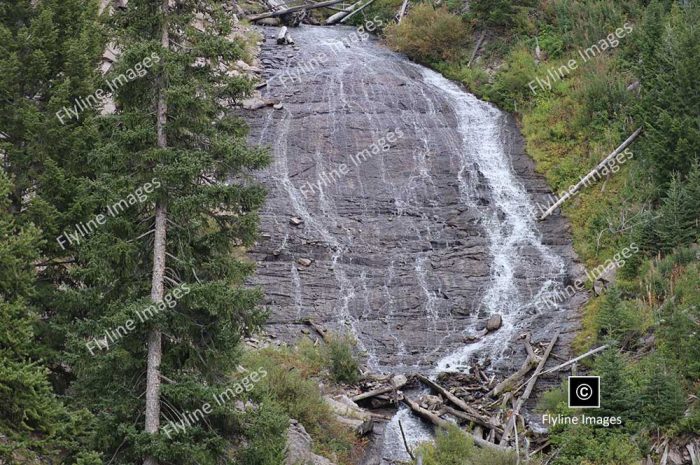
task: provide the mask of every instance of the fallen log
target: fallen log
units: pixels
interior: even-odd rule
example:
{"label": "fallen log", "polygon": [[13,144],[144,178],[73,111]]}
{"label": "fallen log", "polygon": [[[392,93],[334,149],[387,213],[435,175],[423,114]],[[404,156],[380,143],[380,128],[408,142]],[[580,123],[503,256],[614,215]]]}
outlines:
{"label": "fallen log", "polygon": [[416,376],[421,382],[425,384],[429,387],[441,394],[448,400],[460,408],[464,411],[468,413],[477,413],[474,409],[465,402],[457,397],[446,389],[423,375],[417,374]]}
{"label": "fallen log", "polygon": [[397,20],[398,24],[400,24],[402,19],[406,12],[409,0],[404,0],[398,14],[398,18]]}
{"label": "fallen log", "polygon": [[509,391],[518,386],[530,370],[536,366],[539,360],[532,348],[530,342],[530,335],[526,334],[523,338],[523,342],[527,352],[527,357],[520,369],[496,385],[493,390],[489,394],[493,397],[497,397],[504,392]]}
{"label": "fallen log", "polygon": [[345,0],[327,0],[322,2],[305,4],[288,8],[282,10],[272,11],[260,14],[248,16],[247,18],[250,22],[255,21],[266,18],[281,16],[291,13],[300,11],[305,10],[321,8],[337,4],[342,2]]}
{"label": "fallen log", "polygon": [[[404,403],[414,412],[420,417],[436,426],[441,427],[446,429],[454,425],[429,411],[421,407],[415,402],[408,398],[404,398]],[[507,451],[511,449],[487,441],[482,438],[477,437],[460,429],[463,434],[473,439],[474,443],[479,447],[488,448],[499,451]]]}
{"label": "fallen log", "polygon": [[499,426],[480,416],[469,415],[469,413],[458,410],[448,406],[445,406],[445,411],[450,414],[458,418],[468,421],[472,422],[491,431],[495,431],[496,434],[501,438],[504,432],[503,428]]}
{"label": "fallen log", "polygon": [[377,396],[391,392],[397,390],[407,384],[408,381],[406,377],[402,376],[395,376],[391,381],[391,385],[379,388],[360,394],[351,398],[355,402]]}
{"label": "fallen log", "polygon": [[539,374],[541,376],[560,370],[589,356],[599,352],[608,348],[609,347],[607,344],[591,350],[577,357],[559,365],[553,368],[551,368]]}
{"label": "fallen log", "polygon": [[360,0],[348,7],[330,16],[325,22],[326,25],[331,25],[335,24],[349,14],[365,0]]}
{"label": "fallen log", "polygon": [[412,452],[409,447],[407,442],[402,424],[400,420],[398,422],[403,442],[405,449],[409,455],[412,460],[416,460]]}
{"label": "fallen log", "polygon": [[642,129],[641,127],[636,130],[618,147],[606,157],[591,171],[578,182],[574,187],[570,189],[546,211],[542,215],[539,219],[541,221],[545,219],[557,208],[584,186],[596,174],[614,158],[628,147],[636,138],[641,133]]}
{"label": "fallen log", "polygon": [[286,44],[286,40],[285,37],[287,34],[287,28],[288,27],[284,26],[280,28],[280,29],[277,36],[276,43],[282,45]]}
{"label": "fallen log", "polygon": [[515,421],[520,412],[521,409],[530,396],[539,376],[543,369],[559,336],[560,331],[557,331],[551,341],[540,360],[540,361],[533,375],[528,382],[525,390],[517,402],[510,418],[505,426],[504,431],[500,444],[506,444],[510,437],[510,430],[516,428]]}
{"label": "fallen log", "polygon": [[485,31],[482,31],[473,51],[473,52],[468,62],[467,67],[471,67],[472,62],[476,56],[477,53],[485,36]]}
{"label": "fallen log", "polygon": [[344,23],[355,15],[374,2],[376,0],[371,0],[369,1],[346,16],[339,21],[341,24]]}

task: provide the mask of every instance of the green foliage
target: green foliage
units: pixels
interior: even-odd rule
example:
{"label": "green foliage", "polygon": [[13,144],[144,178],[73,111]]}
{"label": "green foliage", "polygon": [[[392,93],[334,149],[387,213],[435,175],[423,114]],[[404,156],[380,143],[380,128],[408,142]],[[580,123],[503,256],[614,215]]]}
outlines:
{"label": "green foliage", "polygon": [[423,444],[420,448],[418,453],[422,453],[424,465],[513,465],[517,463],[517,458],[514,452],[502,453],[487,449],[477,448],[473,443],[472,439],[459,430],[456,425],[446,430],[442,429],[437,430],[434,444]]}
{"label": "green foliage", "polygon": [[684,185],[683,185],[678,176],[673,176],[662,204],[658,211],[660,216],[659,220],[656,223],[656,235],[659,239],[659,245],[662,250],[671,250],[681,245],[686,245],[692,242],[697,236],[697,224],[698,218],[693,216],[698,206],[692,204]]}
{"label": "green foliage", "polygon": [[598,428],[581,425],[573,425],[554,430],[550,436],[550,440],[559,452],[551,463],[555,465],[635,465],[639,463],[641,456],[639,449],[629,438],[626,434],[605,428]]}
{"label": "green foliage", "polygon": [[246,414],[242,426],[242,431],[247,441],[243,450],[238,454],[236,464],[241,465],[278,465],[284,462],[284,450],[286,443],[286,432],[289,425],[289,419],[282,407],[270,399],[263,399],[256,409]]}
{"label": "green foliage", "polygon": [[567,390],[568,386],[565,380],[560,386],[544,392],[540,398],[537,407],[538,410],[543,412],[558,413],[564,413],[568,411],[567,403],[568,399]]}
{"label": "green foliage", "polygon": [[343,337],[332,337],[328,343],[328,348],[331,364],[331,371],[333,378],[336,382],[343,383],[354,384],[359,380],[360,374],[359,364],[354,352],[354,340],[349,336]]}
{"label": "green foliage", "polygon": [[448,78],[462,83],[469,91],[482,98],[488,99],[488,96],[484,94],[487,90],[490,79],[488,73],[478,66],[469,67],[461,63],[452,63],[442,62],[435,65],[436,69]]}
{"label": "green foliage", "polygon": [[681,418],[685,409],[685,398],[679,378],[668,365],[666,360],[660,357],[653,357],[648,364],[644,382],[640,395],[641,411],[641,419],[642,423],[652,428],[669,426]]}
{"label": "green foliage", "polygon": [[41,350],[37,346],[34,328],[38,319],[34,308],[29,305],[36,285],[34,264],[37,259],[41,232],[31,224],[21,227],[7,209],[10,202],[8,194],[13,188],[2,169],[0,175],[0,295],[0,381],[0,433],[4,439],[0,445],[0,459],[13,463],[20,457],[24,457],[28,463],[34,463],[38,456],[51,458],[60,457],[63,464],[73,463],[73,454],[83,454],[92,418],[84,411],[71,412],[62,404],[54,393],[49,382],[48,370],[39,357]]}
{"label": "green foliage", "polygon": [[375,32],[380,34],[384,29],[384,28],[393,22],[395,17],[403,2],[403,0],[375,0],[373,3],[350,19],[349,23],[359,27],[364,25],[368,21],[372,21],[378,26]]}
{"label": "green foliage", "polygon": [[[163,333],[160,372],[165,380],[160,391],[161,425],[187,411],[194,411],[226,389],[230,374],[238,359],[238,341],[242,335],[259,327],[266,316],[257,305],[261,292],[244,285],[254,266],[239,259],[240,249],[254,242],[259,211],[265,191],[251,179],[252,172],[268,163],[265,151],[247,147],[245,125],[228,111],[228,105],[246,96],[252,85],[246,78],[229,76],[221,69],[245,55],[245,40],[228,41],[232,19],[222,11],[222,1],[182,2],[164,14],[158,1],[132,0],[126,9],[118,9],[106,21],[107,32],[122,53],[105,78],[112,81],[135,70],[144,71],[113,89],[116,113],[95,118],[99,138],[93,140],[83,168],[91,174],[75,181],[83,196],[69,206],[84,223],[124,199],[139,197],[89,234],[62,253],[73,262],[66,272],[66,283],[53,295],[54,304],[65,312],[68,355],[75,381],[70,388],[71,397],[95,413],[96,449],[111,458],[113,464],[132,464],[151,456],[171,464],[216,464],[227,454],[227,438],[235,432],[235,410],[230,405],[171,439],[164,434],[145,434],[143,420],[147,342],[153,329]],[[151,305],[153,257],[153,225],[156,206],[167,212],[165,295],[184,285],[189,291],[170,301],[156,316],[143,318],[136,315]],[[94,341],[130,322],[133,328],[101,350]],[[162,134],[166,144],[159,143],[157,115],[160,95],[168,107]],[[187,26],[198,13],[206,17],[204,32]],[[171,47],[161,47],[161,32],[165,26],[170,34]]]}
{"label": "green foliage", "polygon": [[532,96],[532,91],[528,85],[535,77],[540,75],[541,73],[536,66],[530,51],[524,47],[516,47],[510,51],[505,64],[502,69],[496,76],[492,85],[489,89],[487,94],[490,99],[506,109],[513,111],[516,107],[521,108]]}
{"label": "green foliage", "polygon": [[[663,305],[659,312],[659,327],[658,331],[660,348],[671,360],[675,360],[674,367],[691,382],[700,379],[700,333],[697,329],[697,323],[700,319],[700,264],[696,262],[685,267],[680,274],[680,269],[676,269],[673,281],[674,291],[667,304]],[[698,253],[691,249],[691,253]]]}
{"label": "green foliage", "polygon": [[337,456],[340,463],[349,463],[354,439],[351,432],[336,422],[319,388],[317,380],[329,375],[323,373],[331,368],[327,349],[303,342],[295,348],[263,349],[258,351],[245,353],[242,362],[249,370],[264,368],[269,374],[251,390],[252,399],[258,402],[272,402],[289,418],[299,420],[315,441],[318,452],[325,456]]}
{"label": "green foliage", "polygon": [[513,2],[509,0],[475,0],[470,3],[470,12],[480,25],[488,27],[507,27],[512,25],[514,21],[515,8]]}
{"label": "green foliage", "polygon": [[637,307],[631,302],[623,300],[620,288],[612,287],[603,298],[603,302],[596,316],[596,323],[599,340],[603,341],[612,340],[627,348],[633,347],[640,334],[642,328],[641,313]]}
{"label": "green foliage", "polygon": [[601,409],[596,413],[601,416],[620,416],[625,424],[638,417],[637,406],[638,392],[623,356],[614,348],[605,350],[595,361],[595,373],[601,377]]}
{"label": "green foliage", "polygon": [[576,123],[577,127],[585,127],[590,126],[595,130],[604,131],[611,122],[625,117],[632,97],[629,91],[627,91],[626,76],[611,71],[604,60],[586,65],[582,73],[580,83],[574,90],[573,97],[582,104]]}
{"label": "green foliage", "polygon": [[654,174],[656,180],[661,186],[669,185],[674,172],[687,173],[693,161],[700,156],[700,128],[697,124],[700,114],[700,83],[697,78],[697,65],[700,60],[700,32],[696,26],[700,18],[700,6],[695,1],[683,6],[675,3],[670,15],[662,15],[663,9],[659,2],[652,2],[644,19],[644,27],[640,32],[641,58],[638,71],[642,86],[637,111],[638,120],[644,124],[645,134],[639,144],[639,151],[647,169]]}
{"label": "green foliage", "polygon": [[553,59],[561,57],[565,47],[565,45],[562,37],[556,33],[550,25],[546,25],[538,32],[536,45],[538,43],[542,52],[547,55],[548,58]]}
{"label": "green foliage", "polygon": [[0,175],[0,329],[0,437],[0,461],[11,463],[35,463],[50,461],[72,464],[77,460],[87,464],[99,455],[85,450],[92,418],[85,411],[68,409],[58,398],[50,381],[62,379],[56,373],[60,354],[46,333],[57,328],[57,309],[45,301],[54,292],[50,284],[63,281],[65,265],[54,265],[53,261],[62,256],[55,240],[56,232],[72,222],[74,217],[68,206],[81,195],[77,180],[85,174],[84,163],[93,128],[90,122],[95,111],[85,110],[82,119],[62,122],[54,114],[64,106],[73,107],[72,99],[91,88],[98,75],[96,64],[103,49],[97,21],[97,1],[49,0],[39,2],[19,0],[0,5],[0,152],[2,160]]}
{"label": "green foliage", "polygon": [[442,61],[454,61],[462,54],[462,50],[467,43],[469,35],[469,29],[466,23],[459,17],[451,13],[444,7],[434,7],[426,3],[421,3],[414,7],[406,18],[399,24],[392,24],[385,28],[386,40],[390,47],[407,55],[412,59],[418,62],[427,64]]}

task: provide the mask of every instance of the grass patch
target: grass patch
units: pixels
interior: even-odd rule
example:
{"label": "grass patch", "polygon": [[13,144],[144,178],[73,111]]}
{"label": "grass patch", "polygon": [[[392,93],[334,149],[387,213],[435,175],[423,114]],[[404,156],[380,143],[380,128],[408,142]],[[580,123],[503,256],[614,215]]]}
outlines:
{"label": "grass patch", "polygon": [[[329,344],[314,345],[309,339],[303,340],[295,347],[268,348],[247,352],[243,355],[242,366],[251,371],[263,368],[269,374],[256,385],[251,392],[252,399],[261,406],[264,415],[259,420],[258,437],[266,437],[272,446],[265,448],[264,444],[249,446],[246,453],[251,457],[275,457],[275,438],[279,437],[279,425],[282,418],[286,428],[289,418],[299,420],[313,439],[315,452],[329,458],[340,465],[352,464],[353,448],[359,443],[354,433],[336,421],[327,404],[319,387],[319,381],[324,380],[331,382],[335,380],[359,380],[359,365],[353,354],[351,339],[332,335]],[[246,463],[260,465],[255,461]],[[260,464],[269,463],[261,460]]]}

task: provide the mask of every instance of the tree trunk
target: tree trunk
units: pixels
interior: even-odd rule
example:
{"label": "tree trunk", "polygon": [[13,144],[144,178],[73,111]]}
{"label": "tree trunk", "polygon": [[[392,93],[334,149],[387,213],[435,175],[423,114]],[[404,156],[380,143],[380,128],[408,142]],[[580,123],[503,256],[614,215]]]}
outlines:
{"label": "tree trunk", "polygon": [[[159,329],[155,328],[150,331],[148,339],[147,371],[146,382],[145,431],[151,434],[156,434],[160,426],[160,368],[162,356],[162,336]],[[164,276],[166,261],[167,208],[164,201],[157,201],[155,209],[155,225],[152,276],[151,299],[154,304],[158,304],[163,300],[164,290]],[[159,148],[167,148],[167,139],[165,131],[167,116],[167,104],[165,92],[166,83],[161,75],[159,82],[159,92],[156,112],[157,144]],[[161,46],[165,49],[169,49],[168,16],[168,0],[164,0],[161,7],[163,16],[161,36]],[[144,465],[158,465],[158,461],[155,457],[147,456],[144,460]]]}
{"label": "tree trunk", "polygon": [[266,18],[273,17],[282,16],[291,13],[299,11],[320,8],[334,5],[342,2],[345,0],[328,0],[323,2],[315,3],[311,3],[292,7],[281,10],[264,13],[250,16],[246,17],[251,22]]}
{"label": "tree trunk", "polygon": [[341,24],[344,23],[358,13],[368,6],[372,4],[375,0],[371,0],[366,3],[360,7],[356,9],[346,16],[339,21]]}
{"label": "tree trunk", "polygon": [[606,165],[615,157],[626,149],[636,138],[641,133],[642,129],[641,126],[631,134],[620,146],[607,156],[591,171],[578,182],[574,187],[570,189],[546,211],[542,215],[539,219],[541,221],[545,219],[569,198],[575,194],[582,187],[587,184],[594,175],[598,174],[601,169]]}

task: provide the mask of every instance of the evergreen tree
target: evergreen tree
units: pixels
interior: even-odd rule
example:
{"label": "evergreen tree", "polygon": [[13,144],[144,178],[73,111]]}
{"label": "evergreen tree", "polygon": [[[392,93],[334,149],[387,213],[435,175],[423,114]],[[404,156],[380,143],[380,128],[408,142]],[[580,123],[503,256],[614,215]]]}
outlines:
{"label": "evergreen tree", "polygon": [[657,356],[651,363],[648,374],[640,395],[642,421],[649,426],[654,427],[668,426],[682,417],[685,407],[683,390],[678,376],[670,370],[665,360]]}
{"label": "evergreen tree", "polygon": [[660,216],[656,223],[656,228],[660,243],[660,247],[665,250],[670,250],[678,246],[690,243],[695,238],[694,223],[692,216],[693,208],[690,204],[686,191],[678,176],[674,176],[672,179],[662,205],[659,209]]}
{"label": "evergreen tree", "polygon": [[[65,291],[62,305],[87,317],[76,323],[74,345],[76,371],[79,377],[74,393],[97,414],[99,448],[116,463],[216,464],[225,455],[227,444],[223,437],[235,428],[233,401],[219,405],[213,397],[227,389],[240,335],[262,323],[263,315],[256,306],[260,292],[243,287],[253,266],[238,259],[240,247],[251,244],[256,234],[257,214],[265,193],[247,174],[267,164],[266,152],[246,147],[244,126],[226,108],[249,91],[252,84],[244,78],[227,76],[225,66],[242,57],[242,44],[227,39],[231,32],[230,19],[221,8],[224,2],[130,0],[126,9],[114,12],[110,32],[121,52],[116,66],[106,78],[110,83],[127,76],[115,89],[116,114],[103,117],[100,125],[104,142],[89,158],[90,169],[97,173],[91,184],[95,199],[103,199],[107,221],[69,249],[77,261],[70,278],[81,286]],[[193,422],[186,412],[200,411],[207,402],[214,412]],[[167,421],[184,422],[184,431],[164,430]]]}
{"label": "evergreen tree", "polygon": [[59,402],[52,389],[56,385],[64,386],[71,376],[56,377],[58,369],[63,366],[59,358],[63,333],[57,324],[57,312],[51,303],[55,284],[61,283],[67,264],[55,239],[58,232],[73,221],[70,208],[82,196],[79,186],[85,174],[85,161],[94,131],[89,124],[91,111],[84,112],[85,118],[62,122],[55,114],[65,106],[72,106],[74,99],[92,89],[102,42],[97,21],[97,2],[77,0],[17,0],[0,4],[0,158],[3,164],[0,179],[0,325],[3,330],[0,336],[0,403],[2,434],[10,440],[2,444],[2,454],[14,464],[19,456],[32,461],[35,453],[68,464],[78,460],[85,464],[94,462],[95,455],[81,453],[85,427],[89,427],[89,418],[82,413],[68,410]]}
{"label": "evergreen tree", "polygon": [[641,159],[662,188],[670,182],[673,172],[687,173],[691,164],[700,154],[700,128],[697,123],[700,118],[700,82],[697,78],[697,71],[700,60],[700,30],[696,27],[700,18],[700,6],[695,2],[688,2],[683,5],[675,4],[664,20],[663,7],[659,2],[653,2],[648,8],[640,32],[640,43],[641,59],[638,71],[641,82],[641,97],[637,107],[638,120],[644,123],[645,132],[637,147]]}
{"label": "evergreen tree", "polygon": [[621,291],[616,287],[612,287],[606,295],[596,316],[596,323],[598,330],[598,339],[609,341],[611,340],[623,345],[627,345],[630,343],[629,339],[635,335],[636,323],[634,313],[622,298]]}
{"label": "evergreen tree", "polygon": [[700,159],[696,159],[692,165],[685,184],[687,207],[687,216],[690,222],[691,230],[694,235],[693,239],[697,242],[700,238]]}
{"label": "evergreen tree", "polygon": [[81,454],[81,443],[84,439],[84,428],[89,425],[89,417],[84,414],[71,414],[55,396],[48,379],[48,371],[39,358],[34,329],[37,316],[29,304],[35,289],[35,277],[34,264],[37,260],[40,232],[32,225],[20,226],[12,213],[11,196],[13,189],[4,172],[0,171],[0,433],[3,437],[0,447],[0,463],[16,463],[17,457],[22,457],[32,463],[38,463],[40,458],[61,459],[61,463],[73,463],[72,459],[81,456],[85,465],[89,463],[94,454]]}
{"label": "evergreen tree", "polygon": [[90,174],[87,158],[97,135],[91,120],[97,109],[86,109],[79,113],[79,118],[67,118],[65,108],[74,108],[76,100],[90,95],[96,87],[98,61],[103,49],[103,41],[97,20],[97,2],[80,0],[19,0],[0,4],[0,149],[4,169],[12,183],[9,210],[20,225],[33,223],[39,226],[38,254],[46,265],[38,269],[40,276],[38,288],[31,298],[45,317],[38,323],[37,338],[45,358],[61,387],[71,379],[68,373],[61,373],[63,365],[60,359],[65,331],[62,321],[68,321],[73,317],[58,309],[54,285],[67,284],[67,270],[71,262],[56,239],[62,232],[83,220],[92,207],[86,200],[85,194]]}
{"label": "evergreen tree", "polygon": [[625,422],[637,417],[636,406],[637,393],[635,391],[626,367],[626,363],[617,349],[611,348],[604,351],[602,355],[596,359],[595,366],[595,371],[601,378],[601,410],[597,413],[602,416],[622,416]]}

